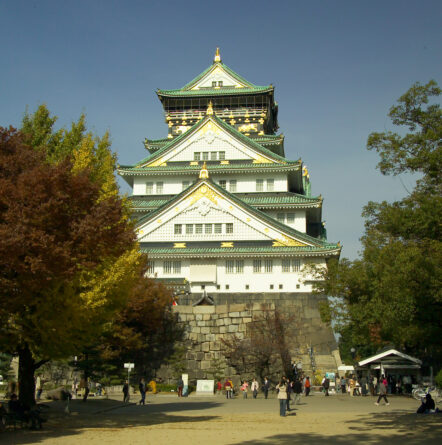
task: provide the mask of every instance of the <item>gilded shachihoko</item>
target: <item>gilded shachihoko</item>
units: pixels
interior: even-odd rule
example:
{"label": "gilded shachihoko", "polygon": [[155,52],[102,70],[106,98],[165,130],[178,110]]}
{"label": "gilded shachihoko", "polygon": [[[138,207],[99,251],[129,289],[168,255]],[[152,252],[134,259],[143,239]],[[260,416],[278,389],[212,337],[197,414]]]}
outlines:
{"label": "gilded shachihoko", "polygon": [[[285,157],[284,136],[276,133],[278,129],[278,106],[275,100],[273,85],[257,86],[246,80],[224,64],[217,48],[213,62],[208,68],[180,89],[156,91],[163,106],[168,132],[164,139],[144,139],[149,155],[134,165],[119,167],[119,173],[133,189],[131,203],[141,249],[149,254],[149,274],[175,288],[179,312],[182,306],[243,304],[250,308],[258,303],[300,305],[314,311],[307,319],[314,320],[311,334],[306,334],[303,340],[305,348],[321,344],[320,350],[327,356],[335,346],[331,330],[320,323],[316,297],[311,295],[313,277],[308,272],[308,265],[325,268],[328,258],[340,256],[341,245],[327,241],[322,216],[323,197],[311,195],[310,176],[301,160],[290,160]],[[215,334],[208,325],[209,334]]]}

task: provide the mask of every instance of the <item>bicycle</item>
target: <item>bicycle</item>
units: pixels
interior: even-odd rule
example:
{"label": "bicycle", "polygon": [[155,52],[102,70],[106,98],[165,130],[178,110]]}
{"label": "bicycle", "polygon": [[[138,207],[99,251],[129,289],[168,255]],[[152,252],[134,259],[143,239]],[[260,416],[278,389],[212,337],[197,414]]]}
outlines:
{"label": "bicycle", "polygon": [[412,397],[419,401],[420,401],[428,394],[430,394],[436,404],[440,402],[442,397],[441,393],[439,389],[433,386],[423,387],[424,386],[413,389],[412,393]]}

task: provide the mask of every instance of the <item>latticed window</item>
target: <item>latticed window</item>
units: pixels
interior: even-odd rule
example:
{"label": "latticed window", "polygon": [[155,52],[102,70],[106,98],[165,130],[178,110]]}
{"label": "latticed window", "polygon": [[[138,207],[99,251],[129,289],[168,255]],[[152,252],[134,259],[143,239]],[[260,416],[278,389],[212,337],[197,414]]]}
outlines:
{"label": "latticed window", "polygon": [[273,192],[274,190],[274,179],[267,179],[267,191],[269,192]]}
{"label": "latticed window", "polygon": [[236,192],[237,190],[237,181],[235,180],[230,180],[229,185],[229,191],[232,192]]}
{"label": "latticed window", "polygon": [[244,260],[236,260],[236,273],[239,274],[244,272]]}
{"label": "latticed window", "polygon": [[261,192],[264,190],[263,183],[264,185],[264,180],[262,179],[256,179],[256,190],[257,192]]}
{"label": "latticed window", "polygon": [[209,152],[202,152],[202,160],[207,160],[205,161],[209,160]]}
{"label": "latticed window", "polygon": [[214,226],[214,233],[217,234],[221,234],[222,232],[222,224],[220,223],[215,223]]}
{"label": "latticed window", "polygon": [[226,188],[226,180],[220,180],[219,183],[220,187],[224,188],[225,190]]}
{"label": "latticed window", "polygon": [[295,272],[299,271],[301,267],[301,260],[299,259],[293,259],[292,262],[292,271]]}
{"label": "latticed window", "polygon": [[181,272],[181,261],[174,261],[173,264],[173,272],[177,274],[180,274]]}
{"label": "latticed window", "polygon": [[287,213],[287,224],[293,224],[295,220],[295,214],[293,213]]}
{"label": "latticed window", "polygon": [[201,157],[201,153],[199,152],[194,152],[194,160],[196,161],[200,161]]}
{"label": "latticed window", "polygon": [[225,160],[225,153],[224,151],[220,151],[219,154],[219,160]]}
{"label": "latticed window", "polygon": [[226,234],[233,234],[233,223],[226,223]]}
{"label": "latticed window", "polygon": [[159,194],[163,194],[163,186],[164,186],[163,182],[157,182],[156,185],[156,193]]}
{"label": "latticed window", "polygon": [[182,184],[182,190],[184,190],[188,188],[190,184],[190,181],[183,181]]}
{"label": "latticed window", "polygon": [[205,224],[205,234],[212,234],[212,224]]}
{"label": "latticed window", "polygon": [[232,260],[226,260],[226,274],[233,274],[234,272],[234,261]]}
{"label": "latticed window", "polygon": [[278,212],[277,217],[278,222],[283,223],[285,223],[285,214],[283,213],[279,213]]}
{"label": "latticed window", "polygon": [[180,224],[175,224],[174,227],[174,234],[177,235],[181,235],[182,233],[182,225]]}
{"label": "latticed window", "polygon": [[150,274],[154,274],[155,270],[155,262],[151,260],[148,260],[147,263],[147,272]]}
{"label": "latticed window", "polygon": [[173,265],[172,261],[164,261],[163,266],[163,273],[166,274],[170,274],[172,273],[172,269]]}
{"label": "latticed window", "polygon": [[202,234],[203,232],[203,224],[196,224],[195,227],[195,234]]}
{"label": "latticed window", "polygon": [[264,263],[265,272],[267,273],[271,273],[273,269],[273,260],[265,260]]}
{"label": "latticed window", "polygon": [[186,234],[193,234],[193,224],[186,224]]}
{"label": "latticed window", "polygon": [[256,273],[261,273],[262,271],[262,264],[261,260],[254,260],[253,263],[253,272]]}
{"label": "latticed window", "polygon": [[291,269],[291,260],[289,259],[283,259],[282,262],[282,272],[285,273],[289,273]]}
{"label": "latticed window", "polygon": [[149,195],[153,194],[153,188],[154,186],[153,182],[147,182],[146,185],[146,194]]}
{"label": "latticed window", "polygon": [[212,161],[217,160],[217,152],[211,152],[210,154],[210,158]]}

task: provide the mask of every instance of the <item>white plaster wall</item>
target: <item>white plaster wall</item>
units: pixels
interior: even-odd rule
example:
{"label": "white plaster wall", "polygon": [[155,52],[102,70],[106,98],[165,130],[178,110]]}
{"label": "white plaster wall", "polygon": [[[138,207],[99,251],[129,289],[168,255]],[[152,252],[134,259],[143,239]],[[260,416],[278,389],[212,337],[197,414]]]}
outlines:
{"label": "white plaster wall", "polygon": [[292,223],[288,224],[287,221],[285,224],[292,228],[297,230],[303,233],[306,233],[306,211],[302,209],[295,209],[291,210],[277,210],[279,211],[270,210],[264,212],[273,218],[277,220],[277,213],[295,213],[295,220],[293,224]]}

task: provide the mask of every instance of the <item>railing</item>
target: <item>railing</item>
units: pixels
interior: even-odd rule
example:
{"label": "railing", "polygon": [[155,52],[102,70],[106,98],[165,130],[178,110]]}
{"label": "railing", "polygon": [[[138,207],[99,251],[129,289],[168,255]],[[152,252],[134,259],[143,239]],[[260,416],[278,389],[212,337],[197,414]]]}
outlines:
{"label": "railing", "polygon": [[[215,114],[219,117],[224,118],[245,117],[247,113],[249,117],[265,117],[261,114],[266,114],[267,109],[263,107],[257,107],[255,108],[240,108],[230,109],[226,108],[222,109],[214,109]],[[206,109],[191,109],[193,110],[179,111],[170,111],[165,113],[166,121],[168,116],[171,119],[191,119],[200,118],[204,116],[206,112]]]}

